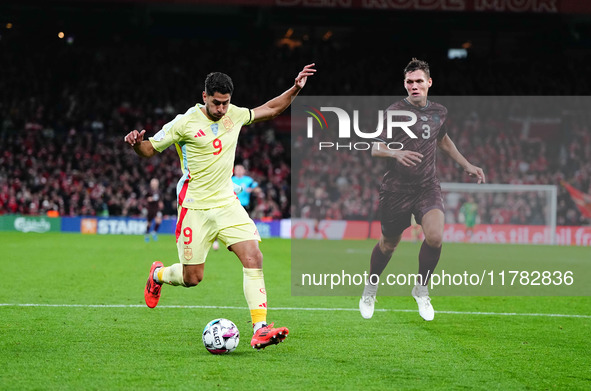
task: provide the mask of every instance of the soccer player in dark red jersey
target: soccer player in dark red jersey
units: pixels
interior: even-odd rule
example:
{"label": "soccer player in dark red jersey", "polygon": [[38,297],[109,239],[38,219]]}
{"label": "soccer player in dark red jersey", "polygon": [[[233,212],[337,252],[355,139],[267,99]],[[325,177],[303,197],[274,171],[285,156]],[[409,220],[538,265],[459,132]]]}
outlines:
{"label": "soccer player in dark red jersey", "polygon": [[[378,284],[378,278],[384,270],[401,239],[403,231],[410,226],[412,213],[421,226],[425,237],[419,253],[419,276],[416,285],[412,289],[412,294],[418,305],[420,316],[427,321],[434,320],[434,311],[430,301],[427,284],[440,258],[444,225],[444,209],[439,180],[436,175],[436,152],[437,146],[461,166],[466,173],[477,178],[478,183],[485,183],[485,175],[481,168],[473,165],[460,153],[446,132],[445,122],[448,110],[440,104],[428,100],[428,91],[432,84],[429,67],[426,62],[413,58],[404,70],[404,84],[408,97],[391,105],[388,109],[411,112],[417,116],[417,122],[407,128],[418,137],[413,139],[409,134],[399,129],[391,133],[391,138],[387,138],[385,126],[383,133],[373,143],[372,156],[387,159],[388,165],[379,190],[379,210],[382,234],[371,255],[370,266],[370,277],[366,283],[359,306],[362,317],[368,319],[373,316]],[[393,142],[401,143],[404,147],[400,150],[392,150],[386,145]]]}

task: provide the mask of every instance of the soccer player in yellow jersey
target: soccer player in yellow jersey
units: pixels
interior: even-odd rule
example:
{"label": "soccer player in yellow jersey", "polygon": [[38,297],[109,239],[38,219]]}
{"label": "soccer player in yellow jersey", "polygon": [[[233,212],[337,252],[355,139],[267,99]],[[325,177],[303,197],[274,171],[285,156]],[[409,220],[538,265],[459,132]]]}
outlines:
{"label": "soccer player in yellow jersey", "polygon": [[144,294],[147,307],[154,308],[159,301],[162,284],[190,287],[195,286],[203,280],[205,260],[214,240],[218,238],[239,258],[243,266],[243,282],[244,294],[250,310],[254,332],[251,344],[252,348],[260,349],[283,341],[289,333],[286,327],[273,328],[273,324],[267,324],[267,298],[262,267],[263,259],[258,243],[261,239],[255,225],[237,199],[231,178],[238,136],[242,126],[274,118],[286,109],[305,85],[308,77],[315,73],[314,64],[305,66],[295,79],[294,85],[282,94],[253,109],[237,107],[230,103],[234,87],[231,79],[228,75],[218,72],[210,73],[205,80],[205,90],[202,94],[204,104],[198,104],[179,115],[148,140],[144,140],[145,131],[134,130],[126,135],[124,139],[140,157],[151,157],[174,144],[181,160],[182,176],[177,186],[178,216],[176,234],[179,262],[165,268],[162,262],[154,262],[151,267]]}

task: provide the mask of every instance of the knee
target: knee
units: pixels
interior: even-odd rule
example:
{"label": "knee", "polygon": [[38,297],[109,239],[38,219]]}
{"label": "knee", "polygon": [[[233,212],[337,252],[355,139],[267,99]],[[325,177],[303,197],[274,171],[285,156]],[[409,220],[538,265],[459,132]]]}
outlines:
{"label": "knee", "polygon": [[185,287],[191,287],[196,286],[202,281],[203,277],[204,276],[199,274],[193,273],[188,273],[183,275],[183,282]]}
{"label": "knee", "polygon": [[258,249],[255,251],[253,251],[248,254],[242,262],[244,267],[246,268],[261,269],[263,265],[263,256],[262,252]]}
{"label": "knee", "polygon": [[387,256],[391,256],[396,248],[400,240],[401,239],[391,240],[387,240],[383,238],[379,241],[379,246],[382,253]]}
{"label": "knee", "polygon": [[396,246],[390,243],[381,243],[380,245],[380,249],[383,254],[387,256],[391,256],[393,253],[396,247]]}
{"label": "knee", "polygon": [[442,245],[443,239],[443,235],[440,233],[435,233],[437,234],[426,235],[425,240],[428,246],[432,247],[433,248],[440,248]]}

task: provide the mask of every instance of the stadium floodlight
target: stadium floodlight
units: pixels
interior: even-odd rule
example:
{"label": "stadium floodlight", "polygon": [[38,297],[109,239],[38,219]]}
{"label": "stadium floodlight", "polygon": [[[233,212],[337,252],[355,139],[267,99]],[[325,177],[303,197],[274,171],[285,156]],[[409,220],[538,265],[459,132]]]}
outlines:
{"label": "stadium floodlight", "polygon": [[440,183],[446,207],[446,224],[459,222],[458,216],[461,205],[471,195],[478,206],[479,224],[498,224],[532,226],[545,226],[543,244],[556,244],[557,191],[557,187],[553,185],[498,184],[454,183]]}

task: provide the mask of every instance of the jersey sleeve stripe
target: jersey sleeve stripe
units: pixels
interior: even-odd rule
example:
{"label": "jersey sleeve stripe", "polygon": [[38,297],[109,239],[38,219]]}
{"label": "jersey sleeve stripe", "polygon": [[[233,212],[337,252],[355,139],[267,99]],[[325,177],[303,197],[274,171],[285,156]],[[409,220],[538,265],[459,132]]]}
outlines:
{"label": "jersey sleeve stripe", "polygon": [[249,115],[249,119],[248,121],[244,123],[244,125],[248,125],[252,124],[252,123],[254,119],[254,114],[253,110],[249,109],[248,108]]}

